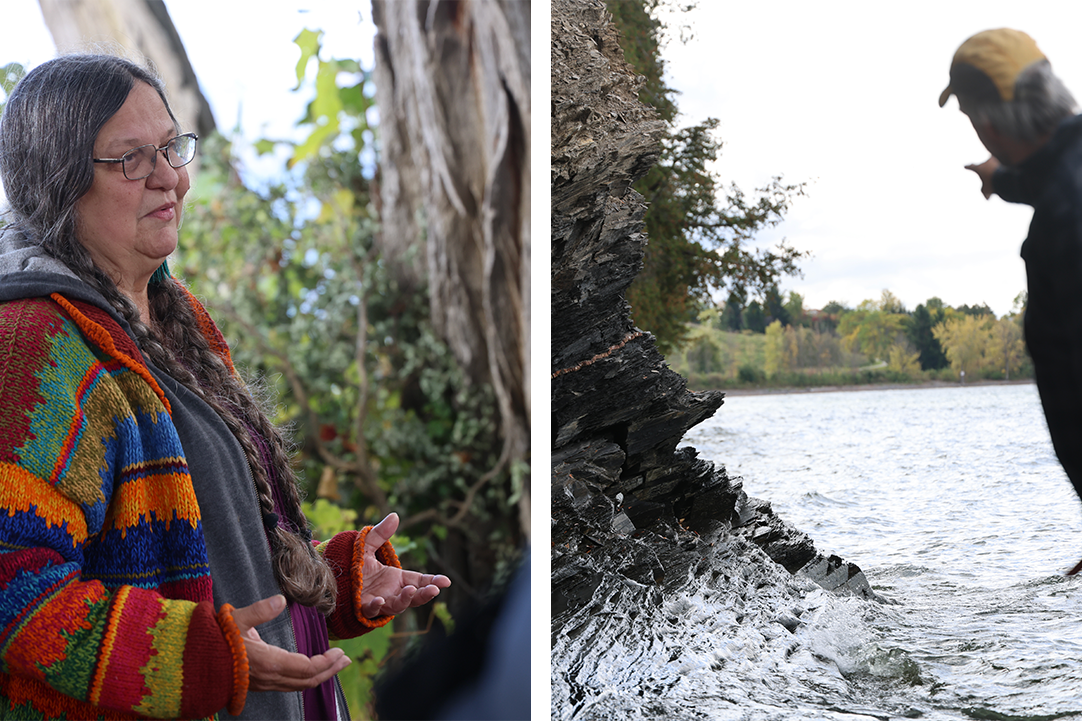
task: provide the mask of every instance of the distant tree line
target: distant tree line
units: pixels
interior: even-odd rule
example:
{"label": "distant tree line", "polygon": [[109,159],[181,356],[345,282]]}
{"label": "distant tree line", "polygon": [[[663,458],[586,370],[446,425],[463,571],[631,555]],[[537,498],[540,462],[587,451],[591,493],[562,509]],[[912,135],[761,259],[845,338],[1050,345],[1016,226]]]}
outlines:
{"label": "distant tree line", "polygon": [[735,292],[722,305],[701,311],[684,347],[669,357],[675,368],[689,375],[693,385],[720,387],[733,384],[803,385],[825,383],[940,380],[1008,379],[1032,376],[1032,368],[1024,349],[1021,320],[1026,300],[1025,292],[1016,297],[1013,310],[998,319],[986,304],[951,307],[935,296],[910,311],[887,289],[878,300],[868,299],[853,307],[833,301],[820,310],[805,310],[803,297],[796,291],[783,295],[771,287],[763,303],[753,300],[745,305]]}

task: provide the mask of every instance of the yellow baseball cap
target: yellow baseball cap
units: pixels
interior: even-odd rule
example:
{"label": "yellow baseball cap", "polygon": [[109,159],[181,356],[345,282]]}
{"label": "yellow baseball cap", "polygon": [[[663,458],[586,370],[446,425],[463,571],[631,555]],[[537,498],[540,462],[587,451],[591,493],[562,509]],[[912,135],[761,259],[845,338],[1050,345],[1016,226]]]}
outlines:
{"label": "yellow baseball cap", "polygon": [[1047,59],[1030,36],[1023,32],[1006,28],[981,31],[968,39],[957,49],[950,70],[950,83],[940,96],[939,105],[944,106],[950,95],[960,90],[965,94],[992,94],[994,88],[1000,100],[1007,102],[1013,100],[1015,82],[1020,72],[1034,62]]}

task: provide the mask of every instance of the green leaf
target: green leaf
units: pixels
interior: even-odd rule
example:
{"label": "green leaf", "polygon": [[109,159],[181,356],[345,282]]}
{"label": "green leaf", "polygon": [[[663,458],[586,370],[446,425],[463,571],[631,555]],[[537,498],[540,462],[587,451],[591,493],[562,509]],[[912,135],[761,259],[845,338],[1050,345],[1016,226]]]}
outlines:
{"label": "green leaf", "polygon": [[314,536],[318,539],[327,539],[344,530],[354,529],[358,515],[355,510],[341,507],[324,498],[318,498],[314,503],[302,502],[302,509],[313,525]]}
{"label": "green leaf", "polygon": [[336,83],[337,73],[337,65],[334,61],[328,62],[321,61],[316,80],[316,95],[309,109],[309,113],[316,126],[307,139],[297,147],[289,163],[290,168],[316,154],[322,146],[330,144],[338,134],[339,123],[338,116],[342,109],[342,103]]}
{"label": "green leaf", "polygon": [[303,83],[304,78],[309,60],[313,57],[318,57],[321,46],[321,40],[323,35],[323,31],[318,31],[314,32],[305,28],[297,36],[293,41],[301,49],[301,56],[296,66],[297,85],[294,90],[299,89]]}
{"label": "green leaf", "polygon": [[341,70],[345,72],[358,73],[362,72],[360,64],[358,61],[351,59],[335,59]]}
{"label": "green leaf", "polygon": [[25,69],[21,64],[13,62],[0,67],[0,101],[0,111],[2,111],[7,99],[14,87],[22,78],[25,74]]}
{"label": "green leaf", "polygon": [[0,67],[0,88],[4,91],[5,95],[10,94],[14,87],[25,74],[25,69],[21,64],[13,62]]}
{"label": "green leaf", "polygon": [[321,62],[318,69],[316,80],[316,95],[312,105],[316,123],[323,117],[336,118],[338,114],[343,108],[340,92],[336,82],[338,74],[338,66],[336,61]]}
{"label": "green leaf", "polygon": [[440,621],[444,626],[449,636],[454,632],[455,622],[446,604],[440,600],[433,603],[432,612]]}
{"label": "green leaf", "polygon": [[361,83],[350,87],[341,88],[338,93],[343,110],[359,119],[366,128],[365,113],[372,104],[372,100],[364,96]]}
{"label": "green leaf", "polygon": [[357,638],[331,641],[331,645],[342,649],[354,662],[338,673],[338,677],[349,706],[356,718],[362,718],[362,710],[371,696],[373,680],[389,650],[394,621],[374,630]]}
{"label": "green leaf", "polygon": [[265,138],[257,141],[253,146],[259,155],[266,155],[274,152],[277,142]]}

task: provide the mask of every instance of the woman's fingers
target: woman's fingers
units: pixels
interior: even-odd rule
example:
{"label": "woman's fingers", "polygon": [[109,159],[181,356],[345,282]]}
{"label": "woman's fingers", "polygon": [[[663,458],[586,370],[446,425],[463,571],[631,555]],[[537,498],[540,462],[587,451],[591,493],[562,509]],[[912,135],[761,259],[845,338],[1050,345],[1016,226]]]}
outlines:
{"label": "woman's fingers", "polygon": [[416,588],[412,586],[405,586],[396,593],[385,596],[373,596],[362,601],[362,614],[367,618],[374,618],[381,615],[396,615],[413,605],[419,605],[412,602],[417,592]]}
{"label": "woman's fingers", "polygon": [[233,610],[233,618],[242,635],[246,635],[246,631],[276,618],[286,607],[286,598],[280,594],[263,599],[243,608]]}
{"label": "woman's fingers", "polygon": [[352,663],[341,649],[333,648],[323,654],[309,657],[260,642],[247,644],[249,667],[249,689],[259,691],[295,691],[318,686]]}
{"label": "woman's fingers", "polygon": [[366,599],[362,600],[361,611],[362,615],[366,618],[374,618],[384,614],[384,598],[381,596],[374,596]]}
{"label": "woman's fingers", "polygon": [[399,525],[399,518],[397,514],[392,512],[387,515],[379,524],[370,529],[365,539],[366,551],[370,548],[374,551],[380,547],[393,536]]}
{"label": "woman's fingers", "polygon": [[350,660],[341,649],[333,648],[322,654],[310,657],[267,644],[261,640],[255,627],[274,619],[287,607],[284,596],[276,595],[259,601],[248,606],[234,610],[233,617],[245,642],[249,668],[249,689],[257,691],[295,691],[318,686],[348,665]]}
{"label": "woman's fingers", "polygon": [[451,584],[451,580],[447,576],[435,574],[424,574],[416,571],[402,570],[402,585],[411,585],[420,588],[431,585],[441,588],[448,588]]}
{"label": "woman's fingers", "polygon": [[440,594],[440,586],[429,584],[418,588],[411,585],[406,585],[397,593],[388,597],[378,596],[373,596],[362,601],[362,614],[367,618],[373,618],[380,615],[396,615],[411,607],[421,606],[431,601]]}
{"label": "woman's fingers", "polygon": [[451,581],[447,576],[400,569],[385,566],[375,558],[375,551],[385,543],[397,530],[399,523],[398,514],[390,513],[379,523],[370,529],[365,538],[363,584],[360,613],[364,618],[374,618],[381,615],[395,615],[413,606],[418,606],[430,601],[438,595],[441,589],[451,586]]}

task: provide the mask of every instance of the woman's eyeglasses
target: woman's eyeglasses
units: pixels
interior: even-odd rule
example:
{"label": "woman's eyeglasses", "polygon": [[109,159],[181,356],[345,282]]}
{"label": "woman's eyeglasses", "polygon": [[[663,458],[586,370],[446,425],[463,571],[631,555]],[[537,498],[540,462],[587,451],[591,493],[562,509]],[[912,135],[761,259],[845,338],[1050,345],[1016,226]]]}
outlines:
{"label": "woman's eyeglasses", "polygon": [[150,144],[139,146],[130,150],[120,158],[91,158],[96,163],[121,163],[124,176],[130,180],[139,180],[150,176],[155,170],[158,153],[163,153],[171,168],[179,168],[188,164],[194,159],[198,138],[193,132],[174,137],[161,147]]}

